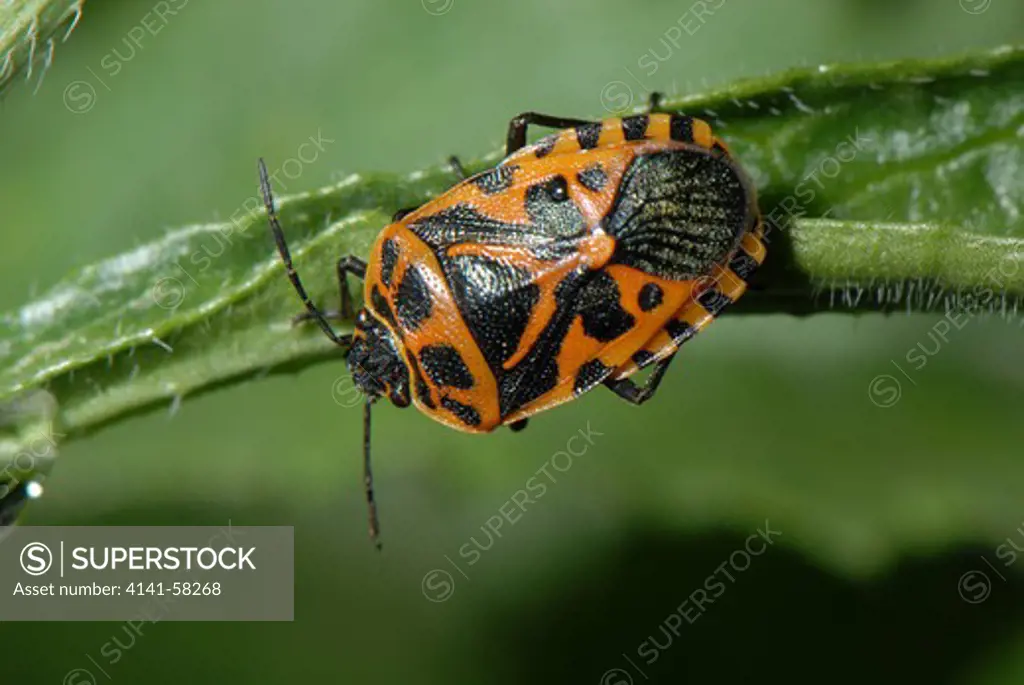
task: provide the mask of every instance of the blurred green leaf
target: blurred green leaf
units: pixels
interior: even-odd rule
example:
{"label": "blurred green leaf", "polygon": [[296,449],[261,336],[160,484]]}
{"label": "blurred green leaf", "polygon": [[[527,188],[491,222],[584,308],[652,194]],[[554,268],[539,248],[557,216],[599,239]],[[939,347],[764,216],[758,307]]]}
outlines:
{"label": "blurred green leaf", "polygon": [[[1007,310],[1024,292],[1024,222],[1019,213],[1021,186],[1011,182],[1024,152],[1024,94],[1024,50],[1006,48],[991,53],[938,61],[820,68],[739,83],[709,94],[666,101],[661,108],[701,115],[713,121],[758,184],[763,210],[775,225],[760,290],[746,297],[736,311],[803,313],[832,309],[837,303],[862,308],[961,306]],[[299,306],[268,237],[260,201],[254,191],[227,222],[179,228],[160,239],[74,273],[42,297],[0,318],[0,400],[35,387],[46,387],[60,402],[59,426],[70,436],[82,435],[131,412],[271,371],[292,371],[338,353],[314,326],[293,330],[288,322]],[[315,299],[323,303],[336,296],[333,264],[342,253],[363,254],[395,208],[417,205],[445,190],[453,180],[448,170],[434,169],[407,175],[354,175],[338,185],[277,201],[297,265]],[[495,163],[498,153],[469,166],[473,171]]]}

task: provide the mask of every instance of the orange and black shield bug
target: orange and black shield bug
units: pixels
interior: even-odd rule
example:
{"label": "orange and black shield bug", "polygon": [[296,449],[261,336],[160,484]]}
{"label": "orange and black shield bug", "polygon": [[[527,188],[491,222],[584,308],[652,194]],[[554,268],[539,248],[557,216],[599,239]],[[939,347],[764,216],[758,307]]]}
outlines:
{"label": "orange and black shield bug", "polygon": [[[337,268],[342,299],[338,316],[356,322],[352,335],[339,336],[308,297],[294,269],[274,209],[265,167],[259,162],[261,185],[274,238],[292,283],[308,311],[300,317],[316,321],[329,338],[346,349],[348,368],[365,397],[364,463],[371,536],[376,542],[379,530],[373,499],[369,437],[371,404],[381,396],[402,407],[412,404],[434,419],[459,430],[483,434],[505,424],[519,431],[531,415],[572,399],[601,384],[635,405],[652,397],[677,350],[745,292],[748,279],[766,255],[754,186],[706,122],[686,115],[650,113],[595,122],[524,113],[510,121],[505,159],[493,168],[466,178],[457,160],[451,160],[461,180],[447,192],[418,208],[399,211],[377,238],[366,262],[355,256],[342,257]],[[357,314],[349,293],[347,275],[364,279],[364,302]],[[532,144],[525,144],[530,125],[562,129]],[[628,377],[651,364],[654,370],[642,386]]]}

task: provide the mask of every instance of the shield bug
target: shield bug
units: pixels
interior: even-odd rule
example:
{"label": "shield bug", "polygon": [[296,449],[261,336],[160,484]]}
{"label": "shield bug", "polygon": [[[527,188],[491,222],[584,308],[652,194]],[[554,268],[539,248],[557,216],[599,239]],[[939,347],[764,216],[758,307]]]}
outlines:
{"label": "shield bug", "polygon": [[[381,396],[402,407],[412,404],[432,418],[461,431],[485,433],[505,424],[519,431],[530,416],[603,385],[634,405],[652,398],[677,350],[745,292],[748,279],[767,255],[754,187],[707,122],[686,115],[653,113],[594,121],[559,118],[531,112],[516,116],[509,124],[505,158],[496,166],[467,178],[453,157],[453,167],[462,179],[447,192],[417,208],[400,210],[378,236],[366,261],[349,254],[336,264],[342,298],[338,318],[355,321],[352,335],[337,335],[305,291],[295,271],[274,208],[265,166],[259,161],[261,186],[272,231],[289,278],[307,310],[300,318],[314,320],[331,340],[345,348],[349,370],[364,395],[364,465],[371,538],[379,536],[370,465],[370,407]],[[348,275],[364,280],[364,301],[358,313],[349,292]],[[526,135],[529,126],[553,127],[559,131],[527,146]],[[628,378],[648,365],[654,368],[642,386]]]}

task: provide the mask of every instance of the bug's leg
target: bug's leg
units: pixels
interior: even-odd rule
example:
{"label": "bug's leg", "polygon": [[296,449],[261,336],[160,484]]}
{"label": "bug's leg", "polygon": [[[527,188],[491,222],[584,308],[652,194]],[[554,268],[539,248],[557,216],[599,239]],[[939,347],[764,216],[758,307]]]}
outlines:
{"label": "bug's leg", "polygon": [[[332,310],[321,312],[325,319],[340,321],[350,321],[354,318],[355,310],[347,276],[351,274],[362,280],[365,276],[367,265],[365,261],[353,255],[348,255],[338,260],[336,267],[339,290],[340,306],[339,310]],[[293,323],[297,323],[315,318],[309,311],[300,314],[293,318]]]}
{"label": "bug's leg", "polygon": [[306,317],[316,321],[326,336],[339,346],[347,347],[351,344],[352,336],[348,335],[340,336],[335,333],[321,311],[317,308],[308,295],[294,267],[274,205],[268,172],[262,158],[258,162],[258,168],[260,180],[260,186],[271,230],[273,236],[290,282],[306,308]]}
{"label": "bug's leg", "polygon": [[460,160],[457,156],[453,155],[448,158],[448,163],[451,170],[460,182],[466,179],[468,175],[463,166]]}
{"label": "bug's leg", "polygon": [[655,363],[651,374],[643,386],[639,386],[629,379],[607,380],[603,384],[623,399],[635,405],[640,405],[653,397],[660,383],[674,356],[674,355]]}
{"label": "bug's leg", "polygon": [[368,512],[369,533],[371,540],[379,551],[382,547],[380,540],[380,529],[374,492],[371,464],[371,407],[375,398],[367,396],[364,408],[364,486]]}
{"label": "bug's leg", "polygon": [[[453,155],[446,160],[457,182],[465,180],[468,176],[458,157]],[[392,222],[399,221],[409,214],[419,208],[417,207],[407,207],[397,210],[392,217]]]}
{"label": "bug's leg", "polygon": [[343,319],[350,320],[354,318],[355,312],[352,295],[348,284],[347,275],[352,274],[361,280],[365,279],[367,263],[354,255],[349,255],[339,260],[336,267],[339,286],[340,312]]}
{"label": "bug's leg", "polygon": [[508,424],[510,429],[514,432],[518,432],[522,431],[526,427],[528,423],[528,419],[522,419],[509,424]]}
{"label": "bug's leg", "polygon": [[656,91],[652,91],[649,96],[647,112],[652,113],[660,109],[663,98],[663,93]]}
{"label": "bug's leg", "polygon": [[530,125],[561,129],[571,128],[580,125],[594,123],[589,121],[576,119],[556,117],[533,112],[526,112],[517,116],[510,121],[508,129],[506,147],[506,156],[520,149],[526,145],[526,138],[527,130]]}

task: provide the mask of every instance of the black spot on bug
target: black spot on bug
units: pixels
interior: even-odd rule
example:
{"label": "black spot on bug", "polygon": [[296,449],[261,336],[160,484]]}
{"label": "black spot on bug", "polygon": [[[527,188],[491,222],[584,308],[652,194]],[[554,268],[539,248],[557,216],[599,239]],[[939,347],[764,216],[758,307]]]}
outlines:
{"label": "black spot on bug", "polygon": [[431,395],[429,387],[422,377],[418,377],[416,380],[416,389],[417,397],[423,405],[431,409],[436,409],[436,404]]}
{"label": "black spot on bug", "polygon": [[562,175],[558,175],[540,186],[553,202],[563,202],[569,199],[568,186],[566,179]]}
{"label": "black spot on bug", "polygon": [[528,419],[522,419],[508,424],[510,429],[514,432],[519,432],[526,428],[528,424]]}
{"label": "black spot on bug", "polygon": [[432,297],[419,269],[410,266],[406,271],[401,282],[398,287],[395,299],[398,319],[403,327],[409,330],[415,330],[430,316],[432,309]]}
{"label": "black spot on bug", "polygon": [[686,321],[678,320],[672,320],[666,324],[665,329],[669,336],[671,336],[676,345],[680,345],[693,337],[696,333],[696,329]]}
{"label": "black spot on bug", "polygon": [[415,355],[409,355],[410,364],[412,368],[412,373],[415,383],[415,388],[417,397],[422,404],[430,409],[436,408],[436,404],[433,399],[430,390],[417,361]]}
{"label": "black spot on bug", "polygon": [[587,336],[603,342],[611,341],[632,329],[635,324],[635,318],[620,305],[621,292],[616,281],[607,272],[599,271],[594,273],[590,281],[582,288],[576,303],[577,311],[581,317],[584,331]]}
{"label": "black spot on bug", "polygon": [[449,345],[443,344],[424,347],[419,354],[419,361],[427,376],[437,385],[469,390],[474,384],[473,376],[457,349]]}
{"label": "black spot on bug", "polygon": [[602,124],[595,122],[593,123],[582,124],[575,127],[576,136],[580,148],[585,150],[596,148],[601,134]]}
{"label": "black spot on bug", "polygon": [[502,374],[499,390],[499,405],[502,416],[506,416],[555,388],[559,379],[559,372],[557,362],[554,356],[546,356],[536,351],[546,348],[545,344],[538,344],[525,359],[512,370]]}
{"label": "black spot on bug", "polygon": [[556,310],[533,346],[524,358],[514,367],[507,371],[499,369],[497,376],[499,383],[499,405],[501,416],[505,417],[555,388],[560,380],[557,358],[567,334],[575,318],[575,308],[579,291],[587,277],[584,273],[573,272],[566,276],[555,289]]}
{"label": "black spot on bug", "polygon": [[659,306],[663,300],[663,291],[661,287],[654,283],[647,283],[641,289],[638,295],[638,304],[641,310],[645,312],[650,312]]}
{"label": "black spot on bug", "polygon": [[558,139],[558,133],[544,137],[535,144],[535,157],[539,159],[544,157],[551,153]]}
{"label": "black spot on bug", "polygon": [[393,273],[399,257],[399,250],[394,240],[390,238],[384,241],[381,247],[380,278],[385,287],[390,288],[392,284]]}
{"label": "black spot on bug", "polygon": [[557,175],[549,179],[530,185],[525,194],[525,210],[532,224],[549,235],[566,236],[582,234],[585,229],[584,217],[569,196],[568,185],[564,176]]}
{"label": "black spot on bug", "polygon": [[499,166],[484,172],[474,177],[471,182],[487,195],[494,195],[505,191],[511,186],[514,174],[519,167],[515,165],[508,166]]}
{"label": "black spot on bug", "polygon": [[532,312],[540,297],[540,289],[527,270],[471,254],[445,259],[442,263],[456,304],[472,336],[492,371],[496,374],[500,373],[503,364],[514,353],[527,326]]}
{"label": "black spot on bug", "polygon": [[681,115],[672,115],[670,119],[670,136],[672,140],[687,143],[694,143],[693,128],[693,121],[692,117]]}
{"label": "black spot on bug", "polygon": [[655,355],[646,350],[638,350],[632,355],[631,359],[638,368],[643,368],[649,364],[655,359]]}
{"label": "black spot on bug", "polygon": [[701,294],[698,298],[698,302],[713,316],[717,316],[732,302],[729,297],[716,288],[710,288]]}
{"label": "black spot on bug", "polygon": [[596,163],[577,173],[577,181],[585,188],[593,192],[600,192],[607,185],[608,177],[603,167],[600,163]]}
{"label": "black spot on bug", "polygon": [[585,363],[579,368],[574,381],[574,395],[579,395],[587,391],[606,378],[614,369],[602,363],[600,360],[595,359]]}
{"label": "black spot on bug", "polygon": [[634,115],[622,119],[622,129],[625,140],[629,141],[636,140],[643,140],[649,125],[649,115]]}
{"label": "black spot on bug", "polygon": [[371,305],[373,310],[388,323],[397,329],[398,327],[394,314],[387,299],[382,292],[379,287],[375,284],[371,293]]}
{"label": "black spot on bug", "polygon": [[759,266],[755,258],[747,252],[741,247],[732,258],[728,265],[729,269],[744,281],[748,280]]}
{"label": "black spot on bug", "polygon": [[441,402],[442,406],[454,414],[464,424],[471,427],[479,426],[481,422],[481,418],[479,412],[471,406],[462,403],[448,397],[442,397]]}

